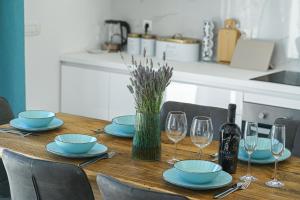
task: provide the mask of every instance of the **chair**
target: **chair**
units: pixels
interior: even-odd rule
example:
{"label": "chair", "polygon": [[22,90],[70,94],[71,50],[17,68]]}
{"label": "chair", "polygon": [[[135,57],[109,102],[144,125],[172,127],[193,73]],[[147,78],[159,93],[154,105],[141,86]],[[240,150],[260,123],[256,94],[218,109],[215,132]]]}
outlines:
{"label": "chair", "polygon": [[11,196],[13,200],[23,200],[27,199],[34,200],[64,200],[68,199],[77,200],[94,200],[93,192],[86,175],[82,169],[74,165],[38,160],[23,156],[5,149],[3,152],[3,162],[7,172],[10,186]]}
{"label": "chair", "polygon": [[187,200],[187,198],[182,196],[171,194],[153,191],[145,189],[141,189],[130,185],[125,184],[109,176],[103,174],[99,174],[97,177],[97,182],[99,189],[101,192],[103,200]]}
{"label": "chair", "polygon": [[[4,97],[0,97],[0,125],[10,123],[8,122],[14,118],[14,117],[13,113],[9,104],[5,98]],[[0,200],[3,199],[8,198],[10,197],[9,186],[6,172],[1,158],[0,159]]]}
{"label": "chair", "polygon": [[161,130],[165,130],[165,124],[167,116],[170,111],[182,111],[186,113],[187,119],[188,128],[187,135],[191,134],[190,133],[190,129],[193,118],[198,115],[211,117],[213,126],[214,134],[213,139],[218,141],[219,137],[219,129],[221,125],[227,121],[227,109],[213,107],[197,105],[195,104],[184,103],[171,101],[166,101],[163,105],[161,109],[160,117],[161,121]]}
{"label": "chair", "polygon": [[9,185],[6,172],[3,164],[2,159],[0,159],[0,200],[9,199],[10,195]]}
{"label": "chair", "polygon": [[289,119],[280,118],[275,120],[275,123],[285,125],[286,127],[286,148],[288,148],[292,153],[292,155],[300,157],[300,122],[299,120],[295,120]]}
{"label": "chair", "polygon": [[14,118],[14,116],[10,106],[6,99],[4,97],[0,97],[0,125],[9,123],[10,120]]}

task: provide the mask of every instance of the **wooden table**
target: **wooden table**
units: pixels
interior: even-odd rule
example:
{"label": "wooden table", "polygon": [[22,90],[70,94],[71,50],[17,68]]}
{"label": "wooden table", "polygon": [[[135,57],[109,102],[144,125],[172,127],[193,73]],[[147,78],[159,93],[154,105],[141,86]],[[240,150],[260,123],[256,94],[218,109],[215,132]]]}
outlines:
{"label": "wooden table", "polygon": [[[200,191],[196,191],[180,188],[167,183],[162,178],[163,171],[171,167],[166,162],[167,159],[171,158],[174,152],[174,145],[167,139],[165,135],[162,135],[162,161],[158,162],[154,162],[136,161],[131,159],[131,140],[101,134],[98,138],[100,142],[108,146],[110,150],[116,151],[117,155],[111,159],[106,159],[90,165],[84,168],[92,184],[96,199],[101,199],[95,182],[95,178],[98,173],[102,173],[107,174],[128,183],[145,188],[184,195],[192,199],[212,199],[213,194],[221,190]],[[104,127],[108,122],[94,119],[59,113],[57,116],[64,120],[65,124],[60,129],[52,131],[37,134],[37,136],[32,135],[27,137],[22,137],[11,134],[0,133],[0,156],[4,147],[20,153],[40,159],[56,161],[77,164],[83,160],[67,159],[50,154],[45,151],[45,145],[53,140],[56,135],[64,133],[84,133],[92,135],[95,133],[91,130]],[[300,159],[292,156],[289,160],[279,163],[279,177],[285,183],[285,187],[281,189],[273,189],[265,186],[265,182],[271,178],[273,171],[274,165],[252,165],[252,172],[259,180],[255,182],[246,190],[242,191],[238,191],[226,198],[229,199],[290,199],[300,199]],[[191,142],[189,136],[178,144],[178,157],[182,159],[188,159],[195,158],[195,154],[198,150]],[[233,182],[237,182],[240,176],[246,174],[247,164],[239,161],[237,173],[233,175]],[[218,143],[214,141],[211,145],[204,149],[204,158],[209,159],[208,155],[217,151]]]}

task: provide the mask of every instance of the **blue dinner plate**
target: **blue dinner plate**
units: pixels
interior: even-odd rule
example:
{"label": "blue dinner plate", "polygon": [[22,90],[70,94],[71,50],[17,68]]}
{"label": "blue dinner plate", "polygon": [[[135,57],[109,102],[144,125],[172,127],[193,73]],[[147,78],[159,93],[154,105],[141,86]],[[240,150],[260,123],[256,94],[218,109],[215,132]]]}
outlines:
{"label": "blue dinner plate", "polygon": [[[251,158],[251,163],[260,164],[270,164],[275,162],[275,158],[272,156],[270,157],[261,159],[257,159]],[[287,159],[291,156],[291,152],[287,149],[286,148],[283,154],[278,160],[279,162],[282,161],[286,160]],[[241,151],[239,151],[238,158],[239,160],[244,161],[248,161],[248,155],[244,153]]]}
{"label": "blue dinner plate", "polygon": [[28,131],[34,132],[43,131],[47,131],[52,130],[58,128],[62,126],[64,122],[61,120],[57,118],[54,118],[47,126],[43,127],[30,127],[24,123],[21,119],[17,118],[10,121],[10,126],[11,126],[18,129]]}
{"label": "blue dinner plate", "polygon": [[51,153],[57,155],[64,157],[71,158],[86,158],[99,156],[107,152],[108,148],[105,145],[97,143],[95,145],[92,149],[85,153],[80,154],[76,154],[68,153],[63,150],[54,142],[52,142],[46,145],[46,150]]}
{"label": "blue dinner plate", "polygon": [[127,133],[123,131],[115,125],[113,124],[108,124],[110,125],[106,125],[104,129],[104,132],[107,134],[119,137],[132,138],[133,138],[134,134],[135,133]]}
{"label": "blue dinner plate", "polygon": [[229,185],[232,181],[232,176],[226,172],[225,171],[221,171],[219,175],[214,179],[210,182],[201,184],[196,184],[188,182],[180,178],[180,177],[176,169],[174,168],[173,168],[166,170],[163,174],[163,179],[168,182],[172,184],[177,186],[182,187],[189,189],[196,190],[205,190],[214,189],[222,187]]}

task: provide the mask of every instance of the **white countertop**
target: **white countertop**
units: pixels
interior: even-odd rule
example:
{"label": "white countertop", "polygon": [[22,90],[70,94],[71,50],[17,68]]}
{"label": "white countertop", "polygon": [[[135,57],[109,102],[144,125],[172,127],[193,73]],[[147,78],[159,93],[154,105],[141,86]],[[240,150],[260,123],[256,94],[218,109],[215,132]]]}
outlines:
{"label": "white countertop", "polygon": [[[192,83],[219,88],[229,89],[251,93],[267,95],[292,99],[296,100],[300,100],[300,87],[280,84],[272,83],[251,80],[249,79],[283,70],[279,68],[267,71],[258,71],[232,68],[226,65],[216,63],[200,62],[194,62],[192,63],[168,61],[168,64],[174,68],[174,74],[172,80],[187,83]],[[123,53],[126,62],[124,63],[119,53],[113,53],[91,54],[82,52],[78,53],[65,54],[61,56],[61,62],[66,63],[95,68],[104,69],[110,71],[116,71],[119,73],[129,73],[126,64],[130,64],[131,57],[127,54]],[[299,71],[295,68],[287,68],[286,66],[285,70],[290,70]],[[163,62],[154,58],[153,60],[154,64],[158,62]]]}

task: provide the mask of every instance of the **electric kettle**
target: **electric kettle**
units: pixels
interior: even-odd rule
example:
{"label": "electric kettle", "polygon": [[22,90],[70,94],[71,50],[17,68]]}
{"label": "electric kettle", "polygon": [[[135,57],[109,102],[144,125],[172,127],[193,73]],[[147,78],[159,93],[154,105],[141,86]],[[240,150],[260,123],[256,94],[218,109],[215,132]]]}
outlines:
{"label": "electric kettle", "polygon": [[105,42],[103,46],[103,49],[110,51],[116,51],[123,50],[125,45],[127,44],[127,37],[129,32],[130,34],[130,28],[129,24],[125,21],[117,20],[105,20],[106,41]]}

